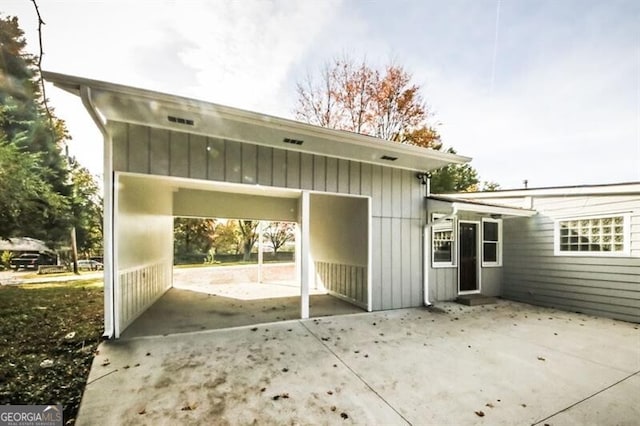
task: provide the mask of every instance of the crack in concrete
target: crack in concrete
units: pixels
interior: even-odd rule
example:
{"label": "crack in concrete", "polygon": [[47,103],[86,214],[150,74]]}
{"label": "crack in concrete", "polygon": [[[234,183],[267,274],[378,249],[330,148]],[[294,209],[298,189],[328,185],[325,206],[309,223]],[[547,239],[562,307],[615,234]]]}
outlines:
{"label": "crack in concrete", "polygon": [[569,410],[574,407],[602,393],[635,376],[640,374],[640,370],[631,374],[600,390],[560,410],[544,418],[533,423],[532,422],[532,426],[538,425],[545,421],[550,419],[555,416],[559,414]]}
{"label": "crack in concrete", "polygon": [[307,327],[302,320],[299,320],[300,324],[323,346],[335,357],[356,377],[379,398],[392,410],[409,425],[413,424],[393,406],[360,375],[352,368],[335,352],[317,335]]}

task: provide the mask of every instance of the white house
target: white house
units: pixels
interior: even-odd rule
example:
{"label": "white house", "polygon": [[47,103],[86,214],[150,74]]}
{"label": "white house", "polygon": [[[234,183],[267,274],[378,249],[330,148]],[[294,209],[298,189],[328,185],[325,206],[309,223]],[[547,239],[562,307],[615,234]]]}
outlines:
{"label": "white house", "polygon": [[213,217],[296,222],[302,319],[309,317],[309,288],[318,282],[337,297],[371,311],[422,306],[437,301],[452,300],[462,294],[482,293],[640,322],[640,184],[438,195],[428,194],[426,173],[447,165],[468,162],[470,158],[311,125],[191,99],[67,75],[45,72],[44,77],[55,85],[78,96],[104,136],[105,336],[115,338],[173,285],[173,217]]}

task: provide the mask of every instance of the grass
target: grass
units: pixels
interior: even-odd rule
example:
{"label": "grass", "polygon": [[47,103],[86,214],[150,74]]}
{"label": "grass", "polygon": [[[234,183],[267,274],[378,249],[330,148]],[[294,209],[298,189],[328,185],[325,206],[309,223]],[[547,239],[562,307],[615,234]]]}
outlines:
{"label": "grass", "polygon": [[[40,274],[36,271],[28,272],[16,275],[16,278],[21,279],[32,279],[36,278],[41,279],[51,278],[66,277],[73,277],[77,276],[75,273],[71,272],[54,273],[46,274]],[[79,271],[79,275],[88,274],[86,273],[103,272],[101,271]]]}
{"label": "grass", "polygon": [[101,338],[103,330],[103,287],[101,278],[61,283],[26,284],[18,286],[0,286],[0,404],[62,404],[64,408],[64,418],[67,425],[74,423],[93,357]]}

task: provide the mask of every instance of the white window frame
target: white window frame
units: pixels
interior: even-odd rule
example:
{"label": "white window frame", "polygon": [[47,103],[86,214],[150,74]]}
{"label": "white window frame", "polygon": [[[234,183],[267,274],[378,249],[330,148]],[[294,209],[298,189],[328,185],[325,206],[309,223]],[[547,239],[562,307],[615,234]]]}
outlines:
{"label": "white window frame", "polygon": [[[481,245],[481,263],[482,267],[502,267],[502,248],[503,244],[502,219],[482,218],[481,221],[480,237]],[[484,237],[484,223],[496,223],[498,227],[498,240],[494,242],[495,241],[485,241],[487,242],[496,244],[496,256],[497,258],[495,262],[491,262],[485,261],[484,256],[484,246],[485,242]]]}
{"label": "white window frame", "polygon": [[[431,226],[431,240],[430,238],[431,262],[432,268],[449,268],[456,267],[457,254],[456,256],[457,241],[456,221],[453,217],[443,223]],[[444,231],[444,230],[452,232],[451,257],[451,261],[445,262],[437,261],[435,260],[434,237],[435,232]],[[447,216],[446,214],[438,213],[432,213],[432,222]]]}
{"label": "white window frame", "polygon": [[[617,212],[604,214],[583,216],[576,216],[557,218],[554,222],[554,256],[580,257],[631,257],[631,216],[628,212],[626,213]],[[560,223],[575,220],[583,220],[598,219],[618,217],[623,216],[623,250],[619,252],[591,251],[560,251]]]}

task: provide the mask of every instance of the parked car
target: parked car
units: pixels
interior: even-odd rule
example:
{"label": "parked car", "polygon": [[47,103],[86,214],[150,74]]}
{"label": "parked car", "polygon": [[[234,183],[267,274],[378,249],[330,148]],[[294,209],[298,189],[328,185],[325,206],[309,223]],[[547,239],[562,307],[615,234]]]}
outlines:
{"label": "parked car", "polygon": [[40,265],[56,265],[56,259],[52,257],[46,255],[34,253],[26,253],[21,255],[10,260],[10,267],[16,271],[20,269],[32,269],[37,270]]}
{"label": "parked car", "polygon": [[78,269],[81,270],[88,270],[92,271],[103,270],[103,264],[94,260],[78,260]]}

